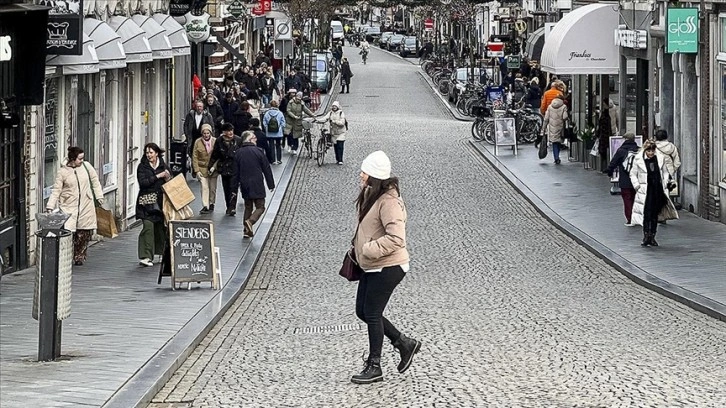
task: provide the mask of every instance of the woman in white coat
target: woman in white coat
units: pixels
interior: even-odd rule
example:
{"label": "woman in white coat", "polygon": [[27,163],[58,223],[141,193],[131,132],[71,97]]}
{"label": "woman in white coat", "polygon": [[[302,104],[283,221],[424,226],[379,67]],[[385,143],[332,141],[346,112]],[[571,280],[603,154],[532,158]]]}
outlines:
{"label": "woman in white coat", "polygon": [[75,265],[83,265],[87,257],[87,248],[93,232],[97,225],[95,206],[103,204],[103,193],[97,173],[91,165],[84,163],[84,153],[82,149],[72,145],[68,150],[68,161],[66,165],[59,169],[55,181],[51,195],[46,205],[46,209],[50,211],[58,207],[65,213],[70,215],[63,228],[73,232],[73,245],[74,249],[73,260]]}
{"label": "woman in white coat", "polygon": [[343,165],[343,160],[344,144],[347,131],[347,120],[343,111],[342,110],[338,101],[334,101],[331,107],[331,111],[325,115],[317,119],[317,121],[323,123],[328,122],[333,143],[334,143],[335,158],[338,165]]}
{"label": "woman in white coat", "polygon": [[664,155],[657,151],[655,142],[648,140],[643,145],[634,158],[632,168],[629,173],[633,188],[637,191],[630,223],[643,226],[644,236],[641,246],[658,246],[655,237],[659,220],[678,219],[678,214],[668,195],[669,173]]}

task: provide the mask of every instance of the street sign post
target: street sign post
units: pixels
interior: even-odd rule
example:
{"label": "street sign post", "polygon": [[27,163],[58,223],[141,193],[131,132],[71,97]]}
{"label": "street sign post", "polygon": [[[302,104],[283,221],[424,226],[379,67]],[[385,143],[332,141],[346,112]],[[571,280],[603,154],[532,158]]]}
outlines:
{"label": "street sign post", "polygon": [[434,20],[430,18],[428,18],[424,21],[424,25],[425,31],[433,31],[434,27]]}

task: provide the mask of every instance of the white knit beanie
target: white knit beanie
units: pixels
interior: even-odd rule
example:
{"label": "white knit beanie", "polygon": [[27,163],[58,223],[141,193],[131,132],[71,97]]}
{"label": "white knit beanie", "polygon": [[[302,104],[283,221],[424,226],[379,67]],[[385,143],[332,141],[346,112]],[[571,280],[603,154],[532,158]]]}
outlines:
{"label": "white knit beanie", "polygon": [[391,176],[391,162],[387,155],[382,151],[375,151],[367,156],[361,164],[361,170],[371,177],[381,180],[388,180]]}

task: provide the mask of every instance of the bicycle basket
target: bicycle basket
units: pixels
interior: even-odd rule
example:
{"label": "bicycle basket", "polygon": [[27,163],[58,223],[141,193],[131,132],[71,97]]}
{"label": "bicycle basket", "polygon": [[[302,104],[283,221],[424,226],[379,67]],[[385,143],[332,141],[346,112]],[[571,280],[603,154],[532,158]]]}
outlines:
{"label": "bicycle basket", "polygon": [[307,130],[311,129],[313,126],[313,122],[310,120],[303,120],[302,123],[303,128]]}

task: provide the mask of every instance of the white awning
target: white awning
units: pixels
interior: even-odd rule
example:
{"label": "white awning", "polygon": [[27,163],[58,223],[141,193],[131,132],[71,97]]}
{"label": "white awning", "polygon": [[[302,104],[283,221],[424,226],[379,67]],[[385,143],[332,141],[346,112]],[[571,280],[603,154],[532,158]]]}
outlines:
{"label": "white awning", "polygon": [[146,36],[152,49],[152,56],[154,60],[172,58],[172,48],[168,37],[164,28],[151,17],[137,14],[131,17],[134,22],[146,32]]}
{"label": "white awning", "polygon": [[126,63],[147,62],[153,61],[151,47],[144,31],[133,21],[127,17],[119,16],[113,16],[107,23],[110,27],[114,29],[121,38],[126,56]]}
{"label": "white awning", "polygon": [[174,56],[182,56],[191,54],[191,48],[184,28],[172,17],[165,14],[157,13],[151,17],[164,28],[171,44],[172,50]]}
{"label": "white awning", "polygon": [[99,69],[114,69],[126,67],[126,55],[124,51],[120,36],[108,25],[104,22],[90,18],[85,18],[83,24],[83,30],[94,42],[95,48],[99,62]]}
{"label": "white awning", "polygon": [[529,34],[525,47],[525,51],[530,60],[540,61],[541,57],[542,51],[544,44],[544,33],[545,27],[542,27]]}
{"label": "white awning", "polygon": [[540,63],[543,71],[559,75],[596,74],[617,74],[619,70],[619,51],[613,40],[614,33],[618,26],[619,17],[616,4],[591,4],[574,9],[563,17],[555,26],[545,42]]}
{"label": "white awning", "polygon": [[82,55],[49,55],[46,59],[46,65],[57,66],[61,66],[61,73],[64,75],[77,74],[81,75],[84,74],[99,73],[99,60],[95,49],[94,42],[87,34],[83,33]]}

